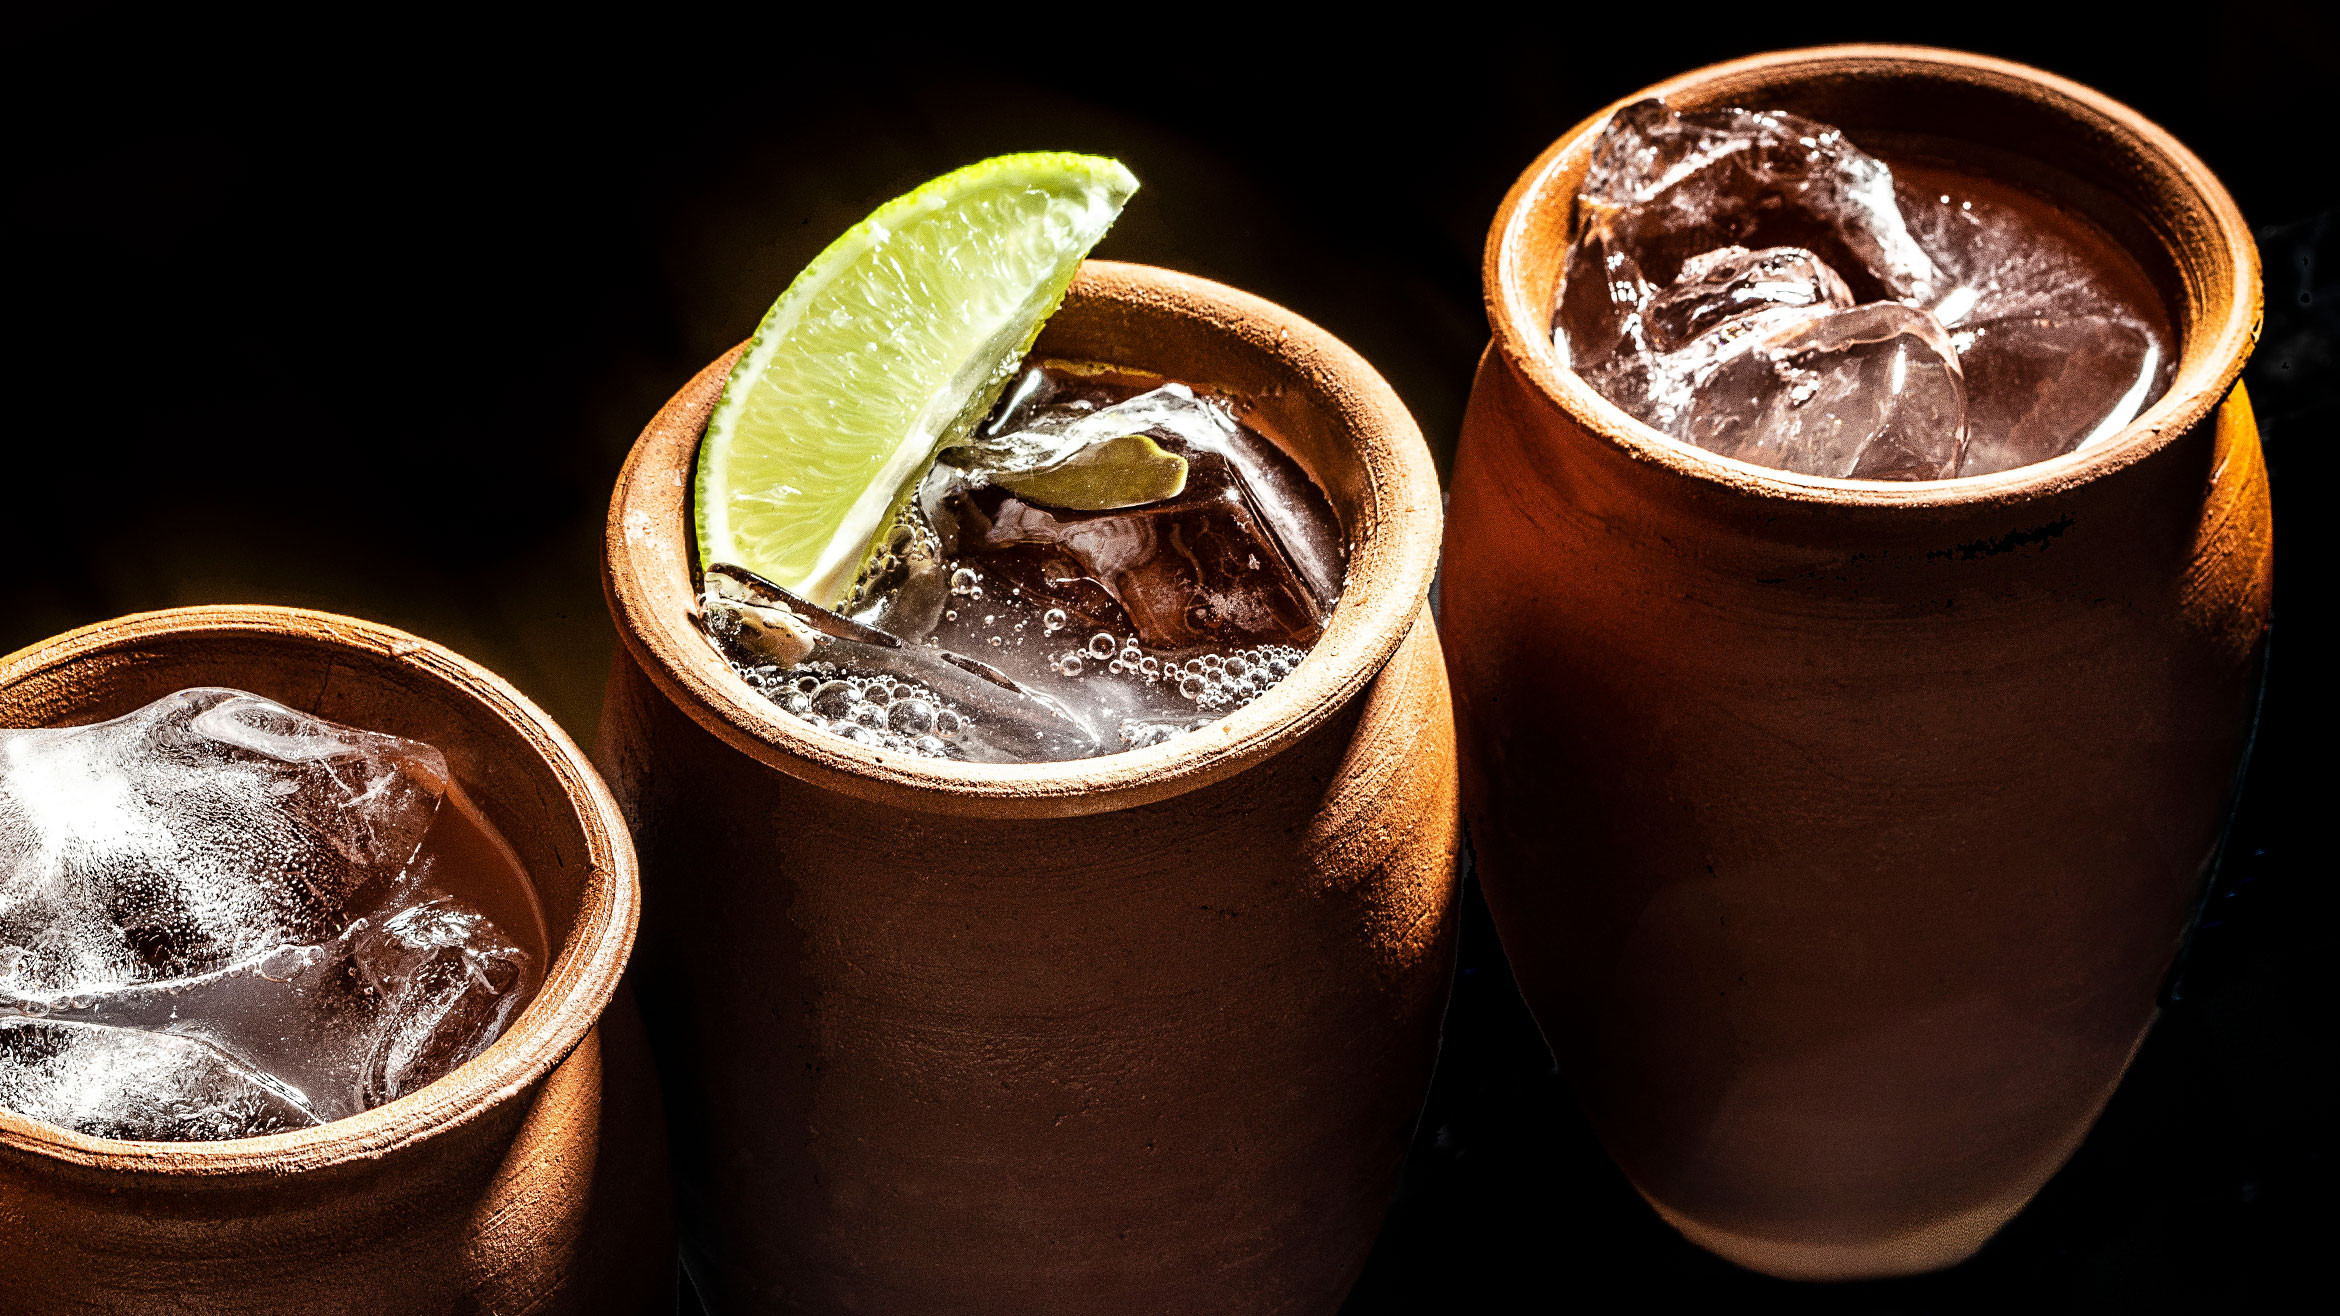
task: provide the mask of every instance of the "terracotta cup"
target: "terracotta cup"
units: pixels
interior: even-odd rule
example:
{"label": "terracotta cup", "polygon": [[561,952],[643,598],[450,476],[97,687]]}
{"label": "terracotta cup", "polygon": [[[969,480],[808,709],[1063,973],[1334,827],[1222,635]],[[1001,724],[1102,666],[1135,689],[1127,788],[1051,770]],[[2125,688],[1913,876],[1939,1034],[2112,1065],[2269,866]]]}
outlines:
{"label": "terracotta cup", "polygon": [[1451,965],[1458,817],[1448,688],[1425,602],[1439,544],[1439,487],[1415,424],[1380,376],[1335,338],[1287,311],[1232,289],[1151,267],[1089,262],[1037,345],[1042,355],[1149,370],[1229,392],[1327,491],[1352,544],[1345,595],[1317,649],[1274,691],[1208,728],[1152,748],[1078,762],[993,766],[898,757],[810,731],[738,680],[694,627],[689,480],[700,432],[736,354],[717,359],[682,389],[641,435],[612,499],[604,578],[621,637],[597,755],[637,831],[648,889],[643,990],[674,1121],[686,1264],[714,1312],[1332,1312],[1354,1278],[1384,1212],[1431,1070]]}
{"label": "terracotta cup", "polygon": [[2031,1197],[2090,1128],[2143,1034],[2211,863],[2250,730],[2271,589],[2268,485],[2249,405],[2236,380],[2260,322],[2257,254],[2235,205],[2194,155],[2130,110],[2071,82],[2003,61],[1912,47],[1842,47],[1764,55],[1692,72],[1644,91],[1684,108],[1782,108],[1839,126],[1871,149],[1942,158],[2020,185],[2090,218],[2138,257],[2171,308],[2182,343],[2174,386],[2116,438],[2041,465],[1949,482],[1882,483],[1806,477],[1720,458],[1642,427],[1556,361],[1549,335],[1574,193],[1607,110],[1572,129],[1522,175],[1494,221],[1483,270],[1494,339],[1476,380],[1455,469],[1442,618],[1465,746],[1465,806],[1490,901],[1519,982],[1600,1137],[1652,1206],[1693,1240],[1745,1266],[1791,1278],[1844,1278],[1928,1271],[1968,1256]]}
{"label": "terracotta cup", "polygon": [[536,885],[555,952],[540,992],[492,1047],[438,1082],[367,1113],[296,1132],[223,1142],[147,1143],[90,1138],[0,1111],[0,1308],[14,1316],[84,1312],[287,1313],[608,1312],[634,1316],[674,1297],[672,1234],[661,1112],[639,1021],[622,995],[607,1018],[634,933],[638,894],[633,854],[614,802],[580,751],[551,720],[499,678],[437,645],[367,622],[283,607],[196,607],[136,615],[84,628],[0,659],[0,727],[75,725],[113,718],[190,685],[236,686],[347,724],[418,738],[442,749],[464,794],[513,846]]}

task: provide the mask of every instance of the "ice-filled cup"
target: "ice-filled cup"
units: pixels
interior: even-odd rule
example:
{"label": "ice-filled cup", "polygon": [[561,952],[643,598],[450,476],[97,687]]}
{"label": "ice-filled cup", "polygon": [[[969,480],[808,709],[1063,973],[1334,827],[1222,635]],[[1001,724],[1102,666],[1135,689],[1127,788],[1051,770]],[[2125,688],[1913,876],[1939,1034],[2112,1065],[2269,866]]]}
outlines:
{"label": "ice-filled cup", "polygon": [[[2146,1029],[2213,862],[2252,724],[2272,583],[2267,474],[2240,375],[2261,311],[2256,249],[2233,202],[2196,156],[2132,111],[2074,83],[2000,60],[1910,47],[1842,47],[1764,55],[1680,75],[1576,126],[1521,175],[1489,233],[1484,276],[1495,341],[1482,360],[1459,447],[1449,521],[1442,629],[1457,694],[1467,816],[1493,914],[1523,990],[1600,1139],[1655,1210],[1694,1241],[1741,1264],[1784,1277],[1848,1278],[1930,1271],[1972,1254],[2067,1160],[2109,1097]],[[1961,479],[1838,480],[1734,460],[1640,424],[1555,356],[1551,330],[1578,185],[1608,114],[1651,95],[1683,110],[1782,110],[1838,127],[1868,150],[1960,164],[2086,218],[2136,260],[2170,313],[2179,345],[2168,389],[2118,432],[2050,460]]]}
{"label": "ice-filled cup", "polygon": [[596,752],[641,845],[646,890],[641,989],[673,1121],[685,1262],[712,1311],[1334,1312],[1359,1270],[1388,1203],[1429,1080],[1452,960],[1458,818],[1448,687],[1426,604],[1437,551],[1441,501],[1427,449],[1400,400],[1348,347],[1290,312],[1221,285],[1145,266],[1090,261],[1039,339],[1036,355],[1154,372],[1229,396],[1325,490],[1351,547],[1345,589],[1314,649],[1274,688],[1218,721],[1147,748],[1068,762],[997,764],[927,759],[829,736],[786,714],[734,673],[695,625],[690,475],[702,428],[735,356],[726,354],[682,388],[639,438],[611,501],[604,579],[621,638]]}
{"label": "ice-filled cup", "polygon": [[[195,607],[110,620],[0,658],[0,728],[89,727],[78,735],[10,737],[1,822],[81,829],[67,840],[96,866],[75,877],[53,865],[21,863],[7,913],[10,1027],[81,1038],[80,1070],[12,1070],[7,1095],[61,1121],[170,1142],[91,1135],[0,1107],[0,1309],[29,1314],[158,1308],[198,1313],[439,1313],[458,1309],[630,1314],[672,1301],[673,1251],[662,1119],[638,1016],[620,989],[639,900],[632,850],[614,801],[577,746],[498,677],[429,642],[361,620],[275,607]],[[406,858],[423,845],[441,861],[413,897],[334,936],[303,935],[348,893],[407,888]],[[172,830],[169,872],[126,869],[121,828]],[[242,1012],[227,1050],[206,1052],[181,1015]],[[154,980],[58,997],[42,988],[75,975],[98,982],[124,972]],[[285,942],[248,972],[204,971],[239,952]],[[90,791],[132,782],[139,809],[103,807]],[[175,913],[128,907],[167,886]],[[466,864],[448,845],[489,846],[497,856]],[[296,880],[279,890],[261,879],[281,860]],[[104,954],[115,921],[139,944]],[[371,976],[373,987],[344,995],[344,975]],[[379,1021],[354,1009],[369,999],[388,1011]],[[434,1045],[467,1045],[434,1066]]]}

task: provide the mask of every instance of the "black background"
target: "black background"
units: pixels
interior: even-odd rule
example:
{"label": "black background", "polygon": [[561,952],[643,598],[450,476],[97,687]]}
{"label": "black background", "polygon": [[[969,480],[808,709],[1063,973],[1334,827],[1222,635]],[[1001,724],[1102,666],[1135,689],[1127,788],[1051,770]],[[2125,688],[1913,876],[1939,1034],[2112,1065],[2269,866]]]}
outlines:
{"label": "black background", "polygon": [[2330,1048],[2333,895],[2318,848],[2323,590],[2332,539],[2315,524],[2340,410],[2340,260],[2331,123],[2340,41],[2326,9],[2254,2],[2185,12],[2011,4],[1542,7],[1536,18],[1457,5],[1281,21],[1259,12],[1003,10],[939,43],[910,10],[713,12],[485,25],[476,18],[344,11],[333,27],[155,17],[115,6],[15,19],[4,49],[10,430],[0,492],[0,652],[113,614],[196,602],[279,601],[364,615],[435,638],[507,675],[589,745],[613,640],[595,575],[611,478],[641,423],[692,371],[742,337],[802,262],[876,203],[950,167],[1008,149],[1082,149],[1121,156],[1145,186],[1098,254],[1203,273],[1278,300],[1348,339],[1397,386],[1445,463],[1486,331],[1477,278],[1486,223],[1517,171],[1572,123],[1611,99],[1688,66],[1763,49],[1845,40],[1914,40],[2018,58],[2095,85],[2170,127],[2224,178],[2261,235],[2268,327],[2250,373],[2277,490],[2279,622],[2263,728],[2228,860],[2180,988],[2097,1131],[2036,1202],[1976,1259],[1944,1275],[1880,1284],[1797,1288],[1745,1274],[1686,1245],[1649,1215],[1587,1137],[1518,999],[1474,891],[1441,1067],[1399,1202],[1347,1311],[1510,1310],[1630,1301],[1664,1311],[1713,1304],[1882,1313],[2017,1308],[2267,1310],[2325,1240],[2337,1076]]}

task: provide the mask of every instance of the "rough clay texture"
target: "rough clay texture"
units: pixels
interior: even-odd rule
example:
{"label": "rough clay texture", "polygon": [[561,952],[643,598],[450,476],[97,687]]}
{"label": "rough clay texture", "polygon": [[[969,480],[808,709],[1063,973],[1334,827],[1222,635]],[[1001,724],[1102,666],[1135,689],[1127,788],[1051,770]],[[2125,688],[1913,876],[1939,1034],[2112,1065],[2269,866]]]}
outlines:
{"label": "rough clay texture", "polygon": [[661,1111],[639,1018],[617,983],[630,947],[637,899],[632,854],[613,801],[572,742],[500,680],[437,646],[370,623],[289,609],[221,606],[139,615],[89,627],[0,660],[0,724],[57,725],[104,720],[187,685],[234,685],[339,721],[425,740],[445,750],[460,784],[518,851],[539,888],[556,954],[543,990],[490,1050],[419,1093],[348,1119],[290,1134],[214,1143],[133,1143],[90,1138],[0,1114],[0,1308],[13,1316],[87,1312],[286,1313],[608,1312],[632,1316],[673,1293],[672,1237]]}
{"label": "rough clay texture", "polygon": [[[686,664],[708,681],[725,671],[705,642],[647,611],[687,603],[688,523],[671,491],[722,374],[703,373],[644,435],[613,504],[609,583],[628,649],[615,661],[598,752],[642,847],[649,901],[640,978],[671,1106],[687,1259],[716,1312],[1333,1313],[1354,1278],[1383,1216],[1429,1079],[1451,967],[1458,819],[1451,719],[1443,665],[1423,600],[1435,551],[1438,496],[1417,434],[1385,384],[1316,328],[1237,293],[1157,270],[1091,265],[1041,348],[1211,383],[1282,386],[1277,428],[1367,538],[1351,565],[1351,633],[1326,637],[1305,697],[1286,698],[1306,665],[1220,741],[1197,736],[1116,758],[1016,768],[918,764],[933,782],[882,778],[779,715],[678,700]],[[1208,313],[1242,329],[1217,354],[1172,354]]]}
{"label": "rough clay texture", "polygon": [[2206,877],[2251,726],[2272,582],[2267,474],[2238,373],[2257,331],[2259,280],[2247,230],[2217,182],[2173,140],[2102,97],[2019,66],[1942,52],[1844,47],[1755,58],[1687,75],[1652,91],[1685,105],[1777,105],[1861,132],[1956,131],[1970,140],[1947,147],[2080,207],[2151,259],[2186,340],[2172,392],[2104,448],[1971,481],[1890,486],[1790,477],[1667,443],[1605,404],[1539,345],[1593,119],[1523,175],[1490,235],[1487,292],[1498,335],[1479,372],[1455,470],[1443,619],[1465,749],[1465,807],[1491,904],[1521,986],[1603,1142],[1654,1207],[1692,1239],[1750,1268],[1806,1279],[1922,1272],[1963,1259],[2020,1208],[2080,1142],[2141,1039]]}

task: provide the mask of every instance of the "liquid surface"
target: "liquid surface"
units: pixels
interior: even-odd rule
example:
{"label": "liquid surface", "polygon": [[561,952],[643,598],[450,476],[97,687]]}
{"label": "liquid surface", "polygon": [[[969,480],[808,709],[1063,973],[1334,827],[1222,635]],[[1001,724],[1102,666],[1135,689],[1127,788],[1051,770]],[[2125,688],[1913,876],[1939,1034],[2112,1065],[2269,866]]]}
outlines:
{"label": "liquid surface", "polygon": [[[905,643],[896,649],[823,636],[811,654],[790,662],[753,652],[736,621],[739,602],[712,593],[706,601],[719,647],[744,679],[800,721],[859,743],[924,756],[996,763],[1084,758],[1159,743],[1251,702],[1298,666],[1337,602],[1347,554],[1329,503],[1294,461],[1241,419],[1231,401],[1157,378],[1108,368],[1053,362],[1028,366],[969,450],[947,453],[921,487],[842,611]],[[1178,493],[1125,506],[1073,508],[1054,501],[1077,487],[1085,498],[1116,486],[1112,479],[1082,485],[1033,479],[1010,469],[1039,453],[1064,469],[1107,442],[1138,434],[1185,466]],[[1133,486],[1150,487],[1152,466]]]}
{"label": "liquid surface", "polygon": [[1648,100],[1617,111],[1598,139],[1577,199],[1576,229],[1555,314],[1553,341],[1568,363],[1618,406],[1666,434],[1739,460],[1838,479],[1944,479],[2010,469],[2076,450],[2115,434],[2166,389],[2176,362],[2170,317],[2132,257],[2085,220],[2015,188],[1937,163],[1878,159],[1829,126],[1779,112],[1732,109],[1683,114]]}
{"label": "liquid surface", "polygon": [[444,757],[429,745],[334,724],[240,691],[196,688],[110,722],[68,729],[0,730],[0,1107],[98,1137],[176,1141],[248,1137],[343,1119],[433,1082],[493,1043],[536,991],[547,958],[542,910],[511,848],[450,784]]}

